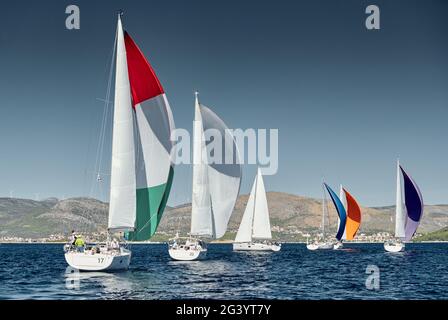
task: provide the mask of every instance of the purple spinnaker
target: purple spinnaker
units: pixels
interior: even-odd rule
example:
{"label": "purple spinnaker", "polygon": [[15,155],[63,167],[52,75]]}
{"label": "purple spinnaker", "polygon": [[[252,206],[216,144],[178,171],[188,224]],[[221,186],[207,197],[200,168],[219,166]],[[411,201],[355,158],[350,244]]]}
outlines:
{"label": "purple spinnaker", "polygon": [[400,165],[401,171],[403,175],[404,185],[405,203],[407,214],[407,218],[405,230],[405,241],[410,241],[417,229],[419,225],[421,218],[423,214],[423,209],[424,205],[421,193],[418,187],[414,181],[404,170]]}

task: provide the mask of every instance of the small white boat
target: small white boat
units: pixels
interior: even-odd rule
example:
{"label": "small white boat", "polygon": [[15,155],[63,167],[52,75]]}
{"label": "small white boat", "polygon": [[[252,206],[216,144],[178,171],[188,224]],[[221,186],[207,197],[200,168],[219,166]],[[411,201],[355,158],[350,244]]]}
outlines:
{"label": "small white boat", "polygon": [[[311,243],[307,243],[307,249],[312,251],[317,250],[338,250],[343,248],[343,244],[342,240],[352,240],[355,236],[359,228],[361,221],[361,210],[359,205],[352,195],[345,190],[341,185],[340,189],[340,193],[339,197],[326,183],[323,183],[323,192],[324,194],[322,204],[323,207],[322,212],[322,240],[317,240]],[[330,241],[326,240],[325,233],[326,202],[326,194],[325,190],[328,192],[338,215],[338,222],[337,233],[335,237],[337,241]]]}
{"label": "small white boat", "polygon": [[[342,213],[345,218],[345,210],[342,204],[339,199],[334,193],[332,189],[325,183],[323,183],[322,215],[322,220],[321,224],[322,232],[322,237],[316,239],[310,243],[307,238],[307,249],[311,251],[322,250],[334,250],[334,241],[328,241],[326,237],[326,218],[327,214],[326,193],[325,189],[327,189],[334,202],[334,195],[337,199],[339,206],[335,204],[337,210],[339,215],[341,216],[339,210],[343,211]],[[337,237],[340,233],[342,235],[340,227],[339,228]],[[340,222],[338,226],[341,226]]]}
{"label": "small white boat", "polygon": [[255,179],[242,220],[233,245],[233,251],[272,251],[277,252],[281,250],[281,244],[272,242],[272,237],[267,199],[262,174],[259,168]]}
{"label": "small white boat", "polygon": [[233,243],[233,250],[236,251],[270,251],[277,252],[281,250],[281,244],[271,243],[252,242],[254,243]]}
{"label": "small white boat", "polygon": [[[195,119],[193,125],[193,161],[192,204],[190,236],[182,239],[177,236],[169,242],[168,251],[171,258],[175,260],[188,261],[205,258],[207,250],[204,241],[200,238],[213,239],[218,239],[224,236],[239,193],[241,178],[241,166],[235,140],[225,124],[213,111],[199,102],[198,93],[195,93]],[[223,146],[222,159],[214,159],[217,163],[210,162],[205,139],[205,131],[210,129],[221,133],[220,137],[214,137],[217,139],[221,137],[220,146]],[[227,161],[227,152],[237,152],[233,155],[234,161]],[[176,240],[183,240],[181,246]]]}
{"label": "small white boat", "polygon": [[[405,242],[411,240],[415,233],[418,227],[423,214],[423,209],[424,207],[422,195],[416,183],[406,172],[397,160],[397,179],[396,202],[395,227],[395,239],[384,242],[384,249],[388,252],[395,253],[405,251]],[[404,191],[403,188],[402,183],[404,183]]]}
{"label": "small white boat", "polygon": [[388,252],[394,253],[401,252],[405,250],[405,243],[395,240],[390,240],[392,241],[385,242],[384,245],[384,249]]}
{"label": "small white boat", "polygon": [[197,238],[192,237],[182,238],[177,236],[169,241],[169,254],[172,259],[180,261],[187,261],[200,260],[205,258],[207,253],[207,249],[205,243],[201,240]]}
{"label": "small white boat", "polygon": [[321,242],[317,241],[312,243],[307,243],[307,249],[311,251],[320,250],[333,250],[334,248],[334,244],[331,242]]}
{"label": "small white boat", "polygon": [[[108,225],[109,239],[114,234],[124,235],[127,240],[137,241],[148,240],[155,232],[164,211],[170,190],[173,177],[173,164],[171,160],[172,141],[171,136],[174,126],[171,110],[163,89],[151,66],[129,34],[123,30],[120,13],[117,26],[114,56],[116,52],[115,71],[115,94],[113,108],[114,116],[113,127],[110,187],[110,202],[108,216]],[[128,269],[131,259],[131,252],[117,242],[109,242],[105,245],[88,248],[81,246],[75,249],[72,245],[65,246],[65,259],[70,266],[81,271],[111,271]],[[113,73],[111,69],[108,88],[109,97]],[[102,130],[99,146],[104,146],[104,134]],[[102,128],[106,127],[107,117],[104,116]],[[109,111],[107,101],[104,112]],[[101,147],[97,154],[102,155]],[[100,174],[96,180],[101,181]],[[102,162],[97,159],[97,164]]]}
{"label": "small white boat", "polygon": [[342,241],[338,241],[340,242],[337,242],[333,245],[333,249],[336,250],[344,248],[343,247],[343,245]]}

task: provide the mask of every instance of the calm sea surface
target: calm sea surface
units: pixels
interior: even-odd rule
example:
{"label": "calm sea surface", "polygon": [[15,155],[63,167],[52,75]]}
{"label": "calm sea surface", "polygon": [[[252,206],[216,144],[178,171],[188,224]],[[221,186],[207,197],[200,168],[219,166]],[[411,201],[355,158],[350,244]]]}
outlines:
{"label": "calm sea surface", "polygon": [[[22,245],[0,244],[0,299],[226,299],[432,299],[448,299],[448,244],[411,244],[406,246],[407,252],[398,254],[385,253],[381,244],[346,244],[344,251],[309,252],[303,244],[285,244],[280,253],[233,253],[230,245],[209,245],[207,260],[191,262],[175,262],[170,260],[166,245],[132,245],[133,256],[130,269],[120,273],[80,273],[79,281],[71,282],[72,275],[67,275],[62,245]],[[380,290],[366,289],[366,268],[370,265],[378,266],[380,273]]]}

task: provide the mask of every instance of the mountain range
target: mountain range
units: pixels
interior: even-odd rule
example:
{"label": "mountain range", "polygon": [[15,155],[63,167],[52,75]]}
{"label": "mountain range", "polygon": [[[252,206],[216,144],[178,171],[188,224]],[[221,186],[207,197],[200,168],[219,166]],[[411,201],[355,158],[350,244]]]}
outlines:
{"label": "mountain range", "polygon": [[[75,198],[60,200],[53,198],[40,201],[10,198],[0,198],[0,237],[43,238],[53,235],[68,235],[72,229],[87,233],[105,234],[107,226],[107,218],[108,204],[91,198]],[[322,200],[278,192],[269,192],[267,195],[271,220],[274,236],[280,240],[297,240],[298,234],[315,232],[320,228],[322,219]],[[178,232],[185,235],[189,231],[191,204],[180,206],[167,208],[154,239],[163,239]],[[393,232],[394,206],[362,208],[362,224],[360,233],[371,234],[379,232]],[[448,205],[427,205],[418,232],[423,233],[433,232],[448,226]],[[249,195],[241,195],[238,199],[229,225],[227,238],[233,238],[238,229]],[[331,203],[327,203],[328,210],[330,230],[336,232],[337,215]]]}

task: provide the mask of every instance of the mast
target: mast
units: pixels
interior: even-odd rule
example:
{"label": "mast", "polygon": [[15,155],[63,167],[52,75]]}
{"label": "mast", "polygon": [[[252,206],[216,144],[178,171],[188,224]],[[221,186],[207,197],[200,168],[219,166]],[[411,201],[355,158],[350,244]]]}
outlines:
{"label": "mast", "polygon": [[195,110],[193,126],[193,166],[192,171],[193,169],[192,180],[192,213],[191,226],[191,235],[195,235],[193,232],[193,217],[194,211],[193,204],[195,197],[196,192],[195,187],[195,179],[197,175],[196,170],[197,172],[197,166],[202,163],[202,149],[196,142],[199,136],[198,123],[200,115],[199,106],[199,91],[194,91],[195,99]]}
{"label": "mast", "polygon": [[323,237],[325,240],[325,211],[326,201],[325,194],[325,190],[324,181],[322,184],[323,195],[322,208],[322,227]]}

